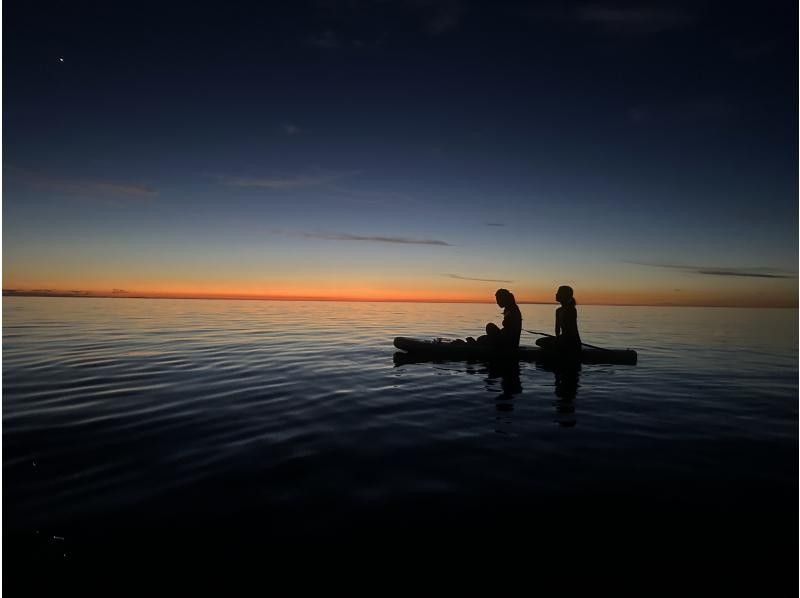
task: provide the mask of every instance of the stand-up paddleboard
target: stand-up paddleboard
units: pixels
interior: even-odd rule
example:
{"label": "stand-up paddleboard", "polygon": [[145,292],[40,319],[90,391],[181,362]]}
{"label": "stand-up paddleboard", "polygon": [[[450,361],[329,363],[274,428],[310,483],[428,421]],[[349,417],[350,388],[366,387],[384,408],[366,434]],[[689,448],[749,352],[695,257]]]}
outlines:
{"label": "stand-up paddleboard", "polygon": [[[437,339],[429,340],[404,337],[395,337],[394,346],[408,353],[410,357],[419,360],[462,360],[477,359],[496,360],[515,359],[532,362],[543,361],[557,361],[561,358],[558,353],[545,350],[537,346],[521,346],[515,350],[500,350],[491,346],[453,342],[449,340]],[[636,351],[629,349],[617,349],[583,348],[580,353],[580,361],[584,364],[607,364],[636,365],[638,357]]]}

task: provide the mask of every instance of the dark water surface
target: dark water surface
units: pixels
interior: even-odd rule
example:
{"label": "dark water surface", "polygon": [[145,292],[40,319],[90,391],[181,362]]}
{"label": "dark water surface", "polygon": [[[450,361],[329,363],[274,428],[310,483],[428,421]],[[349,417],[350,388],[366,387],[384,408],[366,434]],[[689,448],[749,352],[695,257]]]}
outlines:
{"label": "dark water surface", "polygon": [[[393,336],[446,337],[477,335],[487,321],[500,321],[499,308],[490,305],[45,298],[3,298],[3,513],[5,560],[14,564],[85,563],[137,551],[193,551],[253,554],[281,548],[364,541],[377,548],[409,536],[422,546],[492,541],[493,551],[513,537],[575,547],[600,546],[616,534],[637,543],[630,553],[662,549],[668,540],[683,543],[679,554],[725,554],[774,579],[797,578],[798,389],[798,310],[758,309],[578,307],[584,342],[639,351],[638,366],[584,365],[579,377],[563,379],[533,363],[501,368],[479,363],[425,363],[394,366]],[[551,331],[554,306],[523,305],[524,328]]]}

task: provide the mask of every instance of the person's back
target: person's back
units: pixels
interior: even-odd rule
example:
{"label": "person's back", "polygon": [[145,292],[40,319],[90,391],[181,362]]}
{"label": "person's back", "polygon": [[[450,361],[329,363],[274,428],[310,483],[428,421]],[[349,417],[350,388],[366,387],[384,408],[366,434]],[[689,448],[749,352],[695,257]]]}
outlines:
{"label": "person's back", "polygon": [[504,339],[503,344],[507,347],[517,349],[519,345],[522,327],[522,316],[519,308],[514,300],[505,306],[504,313],[504,318],[502,324],[502,332]]}
{"label": "person's back", "polygon": [[558,336],[561,340],[560,342],[565,345],[571,345],[580,348],[581,344],[577,323],[577,311],[574,303],[557,308],[556,315],[557,327],[559,331]]}

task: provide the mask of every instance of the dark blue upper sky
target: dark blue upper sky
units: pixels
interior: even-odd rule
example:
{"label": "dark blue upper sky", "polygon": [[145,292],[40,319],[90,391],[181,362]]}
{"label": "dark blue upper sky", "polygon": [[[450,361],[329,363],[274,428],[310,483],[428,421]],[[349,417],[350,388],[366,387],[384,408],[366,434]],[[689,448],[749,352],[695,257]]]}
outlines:
{"label": "dark blue upper sky", "polygon": [[[119,244],[119,252],[131,251],[141,239],[187,249],[198,236],[216,235],[223,246],[270,247],[316,242],[339,252],[347,265],[366,249],[388,253],[403,248],[377,237],[442,240],[460,249],[445,257],[429,244],[437,271],[457,269],[465,276],[503,271],[515,249],[539,256],[562,255],[561,267],[579,264],[590,250],[615,279],[626,278],[634,261],[663,273],[668,265],[797,271],[797,4],[790,2],[516,2],[323,0],[279,3],[4,3],[4,229],[9,260],[45,259],[47,243],[67,245],[76,238]],[[324,235],[376,237],[372,246],[335,243]],[[519,260],[507,276],[535,276]]]}

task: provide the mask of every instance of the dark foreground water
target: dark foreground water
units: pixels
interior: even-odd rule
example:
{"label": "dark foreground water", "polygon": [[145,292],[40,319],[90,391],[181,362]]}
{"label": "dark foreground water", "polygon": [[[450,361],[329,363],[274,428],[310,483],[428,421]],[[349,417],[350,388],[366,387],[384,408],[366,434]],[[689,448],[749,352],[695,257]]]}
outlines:
{"label": "dark foreground water", "polygon": [[[580,324],[585,342],[639,351],[638,366],[584,366],[578,376],[563,376],[526,362],[517,368],[465,362],[394,365],[393,336],[452,337],[479,333],[485,322],[501,320],[494,305],[38,298],[3,298],[3,524],[5,579],[25,584],[25,571],[84,571],[100,562],[117,564],[198,558],[216,560],[314,554],[328,558],[354,548],[374,557],[410,545],[404,559],[425,550],[462,550],[484,555],[524,554],[534,564],[541,555],[576,563],[583,558],[621,565],[642,558],[657,577],[673,578],[689,568],[708,583],[750,581],[764,588],[797,583],[798,435],[798,312],[794,310],[580,307]],[[525,328],[550,331],[554,307],[523,305]]]}

